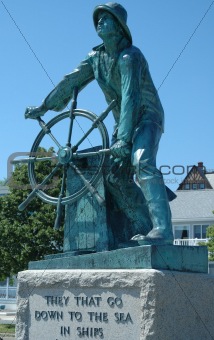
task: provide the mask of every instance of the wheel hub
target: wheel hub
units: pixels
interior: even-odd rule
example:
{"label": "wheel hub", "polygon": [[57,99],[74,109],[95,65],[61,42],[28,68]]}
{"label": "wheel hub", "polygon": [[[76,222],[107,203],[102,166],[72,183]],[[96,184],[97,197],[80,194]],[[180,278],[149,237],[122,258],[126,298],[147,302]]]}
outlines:
{"label": "wheel hub", "polygon": [[70,162],[72,158],[72,151],[70,147],[66,146],[67,147],[64,147],[60,149],[59,148],[58,155],[58,159],[61,164],[66,164]]}

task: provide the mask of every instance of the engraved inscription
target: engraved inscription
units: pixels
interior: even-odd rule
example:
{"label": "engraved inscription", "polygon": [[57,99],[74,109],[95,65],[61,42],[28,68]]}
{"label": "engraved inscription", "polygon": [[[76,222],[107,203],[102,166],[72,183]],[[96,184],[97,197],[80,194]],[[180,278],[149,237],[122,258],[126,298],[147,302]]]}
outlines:
{"label": "engraved inscription", "polygon": [[43,329],[48,340],[62,340],[67,338],[71,338],[76,340],[81,339],[107,339],[112,338],[119,339],[131,338],[132,334],[139,328],[140,322],[138,318],[140,305],[139,295],[134,290],[121,294],[119,290],[106,291],[98,289],[96,294],[94,289],[87,289],[85,293],[80,292],[76,289],[77,293],[75,294],[68,291],[63,291],[61,295],[59,290],[56,295],[52,289],[51,295],[48,291],[38,294],[37,298],[30,297],[31,309],[31,324],[30,335],[32,339],[35,333],[38,335],[39,328]]}

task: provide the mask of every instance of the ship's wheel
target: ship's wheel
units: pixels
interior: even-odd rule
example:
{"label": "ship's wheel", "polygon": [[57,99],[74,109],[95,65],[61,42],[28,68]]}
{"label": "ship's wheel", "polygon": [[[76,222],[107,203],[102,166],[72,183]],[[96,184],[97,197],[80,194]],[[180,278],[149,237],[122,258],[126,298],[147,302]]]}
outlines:
{"label": "ship's wheel", "polygon": [[[37,136],[33,144],[28,158],[20,160],[13,161],[13,163],[28,163],[28,171],[29,179],[32,191],[24,202],[20,203],[19,210],[24,210],[34,197],[37,196],[45,202],[51,204],[57,205],[57,215],[55,226],[58,229],[61,212],[62,205],[70,204],[81,198],[88,192],[95,196],[100,205],[104,204],[104,200],[99,194],[96,189],[96,185],[100,178],[106,155],[110,153],[109,148],[109,140],[108,133],[103,121],[107,115],[115,105],[117,101],[112,101],[106,110],[99,116],[89,111],[76,109],[76,103],[77,91],[72,101],[71,110],[61,113],[46,124],[39,116],[37,119],[42,129]],[[71,184],[74,177],[75,182],[73,190],[66,190],[66,184],[69,175]],[[44,169],[51,169],[49,173],[45,173],[37,172],[41,161]],[[46,162],[49,166],[45,167]],[[96,167],[92,165],[96,163]],[[94,162],[95,157],[97,162]],[[45,147],[45,154],[43,151]]]}

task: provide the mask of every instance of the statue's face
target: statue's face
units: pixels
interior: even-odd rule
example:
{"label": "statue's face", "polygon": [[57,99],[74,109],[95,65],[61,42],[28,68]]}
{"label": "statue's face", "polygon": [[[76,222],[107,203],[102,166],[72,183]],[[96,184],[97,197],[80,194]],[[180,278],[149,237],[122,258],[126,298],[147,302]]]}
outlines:
{"label": "statue's face", "polygon": [[104,11],[99,13],[98,18],[97,28],[97,32],[101,39],[102,38],[109,37],[114,35],[121,30],[120,27],[119,23],[117,21],[110,13]]}

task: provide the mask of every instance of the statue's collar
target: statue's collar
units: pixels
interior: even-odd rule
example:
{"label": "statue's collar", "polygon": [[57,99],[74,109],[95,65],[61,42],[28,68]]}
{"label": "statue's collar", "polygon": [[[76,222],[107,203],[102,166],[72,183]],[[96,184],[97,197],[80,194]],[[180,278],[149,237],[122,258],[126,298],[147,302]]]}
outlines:
{"label": "statue's collar", "polygon": [[[131,46],[131,44],[124,36],[124,39],[123,37],[117,46],[117,53],[119,53],[123,50]],[[102,44],[98,45],[93,48],[93,51],[105,51],[105,46],[103,42]]]}

